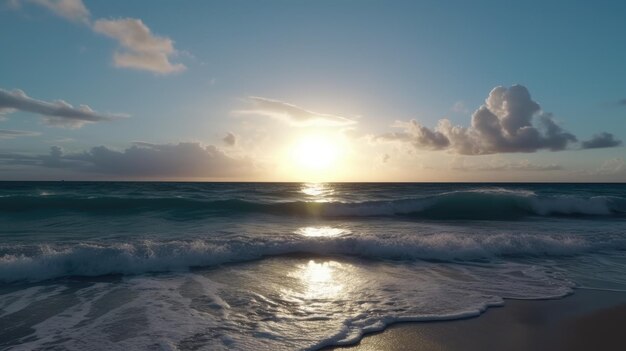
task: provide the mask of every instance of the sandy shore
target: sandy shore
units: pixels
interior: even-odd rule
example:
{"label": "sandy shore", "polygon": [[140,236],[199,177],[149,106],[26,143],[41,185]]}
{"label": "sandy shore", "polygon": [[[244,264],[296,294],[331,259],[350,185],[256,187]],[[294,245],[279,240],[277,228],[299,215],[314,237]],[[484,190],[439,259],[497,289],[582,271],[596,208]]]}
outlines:
{"label": "sandy shore", "polygon": [[425,350],[614,350],[626,350],[626,293],[618,292],[577,289],[574,294],[562,299],[534,301],[507,300],[504,307],[491,308],[479,317],[454,321],[419,323],[402,323],[393,325],[382,332],[366,336],[359,344],[347,347],[334,348],[338,351],[376,351]]}

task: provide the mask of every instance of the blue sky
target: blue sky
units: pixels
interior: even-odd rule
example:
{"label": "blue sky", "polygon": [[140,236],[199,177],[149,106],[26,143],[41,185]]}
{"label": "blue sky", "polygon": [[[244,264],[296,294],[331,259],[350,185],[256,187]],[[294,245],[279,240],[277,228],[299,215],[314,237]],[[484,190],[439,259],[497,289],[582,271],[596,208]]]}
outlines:
{"label": "blue sky", "polygon": [[[85,104],[100,114],[125,116],[76,126],[52,124],[40,113],[22,107],[4,115],[0,130],[27,132],[20,135],[6,132],[0,140],[0,179],[181,179],[304,180],[313,170],[296,170],[284,153],[312,134],[333,144],[339,164],[315,171],[320,180],[377,180],[626,181],[623,140],[626,133],[626,78],[626,3],[619,1],[578,2],[574,1],[190,1],[142,1],[14,0],[3,3],[0,12],[0,89],[10,92],[19,89],[32,99],[51,103],[59,98],[75,106]],[[454,126],[470,127],[472,116],[499,85],[508,88],[516,84],[524,86],[541,109],[534,112],[532,126],[537,126],[539,116],[548,113],[558,126],[577,138],[553,151],[543,141],[530,147],[511,149],[512,141],[505,147],[481,146],[471,155],[443,130],[441,145],[422,140],[422,132],[407,125],[411,119],[435,133],[438,120],[448,118]],[[250,102],[251,95],[323,115],[340,116],[355,122],[349,125],[327,125],[320,119],[305,125],[290,122],[282,104],[271,114]],[[186,142],[209,154],[204,170],[168,172],[167,168],[185,169],[186,164],[170,160],[185,158],[176,147],[166,157],[163,150]],[[138,170],[113,165],[132,161],[126,151],[139,141],[137,155],[149,151],[155,167]],[[237,166],[230,172],[216,172],[215,153]],[[63,155],[58,163],[44,164],[51,147],[60,147]],[[105,164],[90,151],[102,145],[114,159]],[[133,40],[127,47],[123,43],[144,27],[150,30],[149,38]],[[612,135],[595,144],[581,143],[604,131]],[[221,140],[230,131],[237,138],[233,146]],[[581,150],[583,145],[608,146]],[[157,68],[150,62],[165,57]]]}

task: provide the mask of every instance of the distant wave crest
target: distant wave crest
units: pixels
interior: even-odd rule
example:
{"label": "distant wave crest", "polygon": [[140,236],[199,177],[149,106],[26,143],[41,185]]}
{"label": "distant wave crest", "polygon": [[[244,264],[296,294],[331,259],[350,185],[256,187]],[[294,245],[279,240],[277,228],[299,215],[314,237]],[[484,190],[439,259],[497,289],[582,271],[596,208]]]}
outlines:
{"label": "distant wave crest", "polygon": [[0,212],[9,213],[39,211],[73,211],[85,213],[116,213],[125,214],[149,211],[159,211],[180,215],[209,215],[213,214],[233,215],[261,213],[285,216],[352,217],[385,216],[410,216],[428,219],[511,219],[528,216],[626,216],[626,198],[611,196],[586,197],[569,195],[552,196],[540,195],[526,191],[494,190],[448,192],[416,198],[383,201],[345,202],[254,202],[241,199],[228,199],[211,201],[180,197],[157,197],[151,198],[107,197],[33,196],[9,196],[0,198]]}

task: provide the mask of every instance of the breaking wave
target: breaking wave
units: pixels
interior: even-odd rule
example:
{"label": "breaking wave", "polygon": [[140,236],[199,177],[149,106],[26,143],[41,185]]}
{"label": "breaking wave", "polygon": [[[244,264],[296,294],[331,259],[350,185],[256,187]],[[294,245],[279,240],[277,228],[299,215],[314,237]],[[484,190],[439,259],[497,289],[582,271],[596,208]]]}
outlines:
{"label": "breaking wave", "polygon": [[447,233],[422,235],[403,235],[398,237],[348,236],[328,238],[308,238],[297,235],[279,237],[272,239],[254,239],[234,241],[188,240],[158,241],[147,240],[109,244],[83,243],[71,246],[55,246],[47,245],[2,247],[0,259],[0,282],[10,282],[28,280],[42,280],[68,276],[94,276],[120,274],[135,274],[184,270],[195,267],[203,267],[254,260],[269,256],[290,255],[336,255],[353,256],[369,259],[456,261],[494,259],[506,257],[550,257],[569,256],[604,250],[626,250],[626,240],[617,237],[589,240],[584,238],[561,235],[550,236],[510,234],[480,235],[463,235]]}

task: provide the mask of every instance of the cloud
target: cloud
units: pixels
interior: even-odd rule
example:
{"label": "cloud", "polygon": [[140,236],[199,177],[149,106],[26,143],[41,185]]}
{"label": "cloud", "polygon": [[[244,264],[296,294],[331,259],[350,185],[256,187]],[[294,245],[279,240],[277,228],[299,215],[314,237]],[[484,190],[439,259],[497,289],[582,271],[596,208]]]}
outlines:
{"label": "cloud", "polygon": [[470,127],[455,126],[447,119],[440,120],[435,128],[431,129],[422,125],[414,120],[407,122],[398,122],[394,125],[405,130],[401,132],[378,135],[377,140],[407,142],[418,149],[445,150],[464,155],[479,155],[503,153],[534,152],[543,149],[557,151],[565,149],[569,144],[577,141],[576,137],[562,129],[554,120],[552,115],[541,111],[539,104],[532,100],[529,92],[524,86],[516,85],[509,88],[497,87],[491,91],[484,104],[473,113]]}
{"label": "cloud", "polygon": [[621,174],[626,175],[626,161],[622,158],[615,158],[604,161],[596,173],[600,174],[609,175],[617,175]]}
{"label": "cloud", "polygon": [[458,101],[454,103],[451,109],[453,112],[458,113],[469,113],[470,111],[467,107],[463,101]]}
{"label": "cloud", "polygon": [[67,161],[63,159],[63,149],[58,146],[51,146],[49,155],[44,155],[40,157],[41,162],[43,166],[53,168],[58,168],[69,167],[74,163],[71,161]]}
{"label": "cloud", "polygon": [[626,106],[626,98],[619,100],[618,103],[620,105]]}
{"label": "cloud", "polygon": [[90,17],[89,11],[81,0],[29,0],[29,1],[45,7],[57,15],[74,22],[89,23]]}
{"label": "cloud", "polygon": [[80,128],[86,123],[91,123],[112,120],[128,116],[120,114],[113,114],[99,113],[93,110],[88,105],[79,105],[77,108],[62,100],[57,100],[50,102],[34,99],[26,95],[25,91],[19,90],[14,90],[10,92],[6,90],[0,89],[0,108],[6,112],[21,111],[35,113],[44,117],[44,122],[53,126],[75,128]]}
{"label": "cloud", "polygon": [[[114,52],[113,60],[116,67],[144,70],[160,74],[169,74],[184,71],[186,66],[179,63],[171,63],[170,58],[178,53],[174,47],[173,41],[169,38],[154,35],[141,19],[132,18],[110,19],[98,19],[92,22],[90,12],[81,0],[24,0],[46,8],[57,15],[71,21],[85,24],[95,32],[117,40],[120,48]],[[19,7],[19,0],[12,0],[11,7]]]}
{"label": "cloud", "polygon": [[247,100],[252,104],[252,108],[248,110],[240,110],[234,112],[241,114],[257,114],[284,121],[297,126],[308,126],[312,125],[323,126],[341,126],[354,124],[358,122],[345,117],[335,115],[319,113],[307,110],[292,104],[276,100],[260,97],[251,96]]}
{"label": "cloud", "polygon": [[49,168],[61,168],[78,167],[83,166],[83,162],[70,159],[63,158],[63,149],[58,146],[51,146],[48,154],[40,155],[27,155],[11,153],[0,153],[0,164],[5,165],[37,166]]}
{"label": "cloud", "polygon": [[615,138],[613,134],[606,132],[601,132],[603,133],[596,134],[589,140],[581,142],[581,148],[584,149],[605,148],[616,147],[622,145],[622,141]]}
{"label": "cloud", "polygon": [[235,158],[228,155],[218,148],[211,145],[206,146],[196,142],[183,142],[176,144],[157,144],[142,142],[136,142],[130,147],[122,151],[114,150],[104,146],[93,147],[86,152],[65,154],[62,148],[55,146],[51,147],[49,154],[32,156],[15,154],[0,154],[0,161],[4,164],[35,166],[51,168],[66,168],[76,172],[88,173],[109,176],[123,179],[146,178],[212,178],[246,176],[254,173],[254,166],[252,160],[248,158]]}
{"label": "cloud", "polygon": [[462,162],[452,167],[453,170],[478,171],[531,171],[535,172],[548,171],[556,171],[565,169],[561,165],[555,164],[534,164],[528,160],[524,160],[513,162],[502,160],[495,160],[487,164],[481,164],[467,165]]}
{"label": "cloud", "polygon": [[65,156],[65,158],[84,162],[88,170],[111,175],[134,177],[223,177],[249,174],[252,170],[252,162],[248,159],[236,159],[229,156],[213,145],[204,146],[200,143],[192,142],[173,144],[152,144],[143,142],[121,151],[113,150],[103,146],[93,148],[89,151],[81,154]]}
{"label": "cloud", "polygon": [[154,35],[150,30],[140,19],[128,18],[120,19],[100,19],[94,22],[93,27],[94,31],[100,33],[117,40],[122,49],[115,52],[114,57],[114,62],[117,67],[140,69],[162,74],[180,72],[186,69],[186,66],[180,63],[176,64],[171,63],[169,58],[176,53],[171,39]]}
{"label": "cloud", "polygon": [[0,139],[9,139],[17,137],[28,136],[37,136],[41,134],[42,133],[30,131],[16,130],[14,130],[0,129]]}
{"label": "cloud", "polygon": [[450,141],[446,135],[439,131],[439,127],[434,130],[428,128],[421,125],[414,120],[407,122],[396,122],[394,126],[405,129],[405,132],[386,133],[377,138],[381,140],[392,141],[396,140],[399,141],[409,142],[417,148],[421,148],[433,150],[437,150],[444,149],[450,146]]}
{"label": "cloud", "polygon": [[227,134],[222,140],[226,145],[231,146],[235,146],[237,143],[237,139],[236,135],[231,132],[228,132]]}

